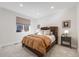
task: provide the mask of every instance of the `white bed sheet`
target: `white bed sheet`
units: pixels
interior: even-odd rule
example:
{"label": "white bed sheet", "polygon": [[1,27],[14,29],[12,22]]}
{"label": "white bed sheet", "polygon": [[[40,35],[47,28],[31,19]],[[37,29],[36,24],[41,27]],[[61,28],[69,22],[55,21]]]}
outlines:
{"label": "white bed sheet", "polygon": [[51,39],[51,43],[55,41],[55,36],[53,35],[45,35],[47,36]]}

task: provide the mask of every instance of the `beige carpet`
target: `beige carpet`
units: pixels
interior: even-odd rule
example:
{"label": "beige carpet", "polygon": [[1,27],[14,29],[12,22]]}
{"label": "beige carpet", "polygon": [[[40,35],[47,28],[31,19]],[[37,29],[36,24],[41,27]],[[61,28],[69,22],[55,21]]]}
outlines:
{"label": "beige carpet", "polygon": [[[0,57],[36,57],[38,56],[26,48],[22,47],[20,43],[18,44],[9,46],[0,48]],[[77,50],[72,48],[73,49],[59,45],[55,45],[45,56],[46,57],[78,57],[79,55],[77,52]]]}

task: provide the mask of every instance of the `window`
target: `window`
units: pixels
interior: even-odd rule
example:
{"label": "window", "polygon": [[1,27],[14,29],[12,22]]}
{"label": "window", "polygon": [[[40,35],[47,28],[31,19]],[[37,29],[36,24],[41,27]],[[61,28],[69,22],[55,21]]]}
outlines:
{"label": "window", "polygon": [[29,31],[29,28],[30,24],[25,24],[24,27],[24,31]]}
{"label": "window", "polygon": [[26,31],[24,32],[29,31],[30,22],[31,21],[20,17],[16,17],[16,32],[19,32]]}
{"label": "window", "polygon": [[29,31],[29,24],[16,24],[17,27],[15,28],[17,28],[16,31],[17,32],[28,31]]}
{"label": "window", "polygon": [[16,26],[16,32],[22,32],[23,28],[23,25],[21,24],[16,24],[17,28]]}

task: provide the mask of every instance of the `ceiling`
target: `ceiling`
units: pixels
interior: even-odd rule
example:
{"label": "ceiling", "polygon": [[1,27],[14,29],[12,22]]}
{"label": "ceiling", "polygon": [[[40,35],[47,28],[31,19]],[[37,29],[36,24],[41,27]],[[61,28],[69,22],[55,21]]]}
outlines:
{"label": "ceiling", "polygon": [[[76,5],[76,3],[74,2],[0,2],[0,7],[8,9],[16,12],[30,17],[38,19],[36,18],[40,18],[51,14],[61,9],[68,8],[70,8]],[[23,7],[20,7],[20,4],[23,4]],[[54,8],[51,8],[52,5]]]}

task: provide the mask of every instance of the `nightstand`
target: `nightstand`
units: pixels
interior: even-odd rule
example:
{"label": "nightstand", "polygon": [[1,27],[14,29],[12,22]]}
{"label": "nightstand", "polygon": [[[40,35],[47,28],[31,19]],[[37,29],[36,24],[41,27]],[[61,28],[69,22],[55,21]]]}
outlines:
{"label": "nightstand", "polygon": [[71,48],[71,37],[65,36],[61,36],[61,45],[67,46]]}

